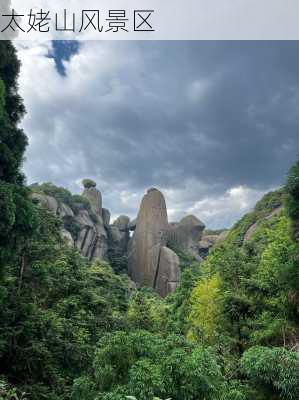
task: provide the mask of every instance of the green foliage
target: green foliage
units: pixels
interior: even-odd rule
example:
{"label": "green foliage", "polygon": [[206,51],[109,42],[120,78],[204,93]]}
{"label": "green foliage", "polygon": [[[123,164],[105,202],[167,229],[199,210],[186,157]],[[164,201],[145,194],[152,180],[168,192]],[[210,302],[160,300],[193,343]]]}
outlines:
{"label": "green foliage", "polygon": [[134,292],[131,297],[129,303],[127,317],[127,325],[130,330],[146,330],[159,333],[167,332],[168,327],[167,322],[170,309],[160,297],[155,293],[152,290],[143,288]]}
{"label": "green foliage", "polygon": [[202,278],[193,290],[190,299],[191,307],[191,311],[189,315],[189,319],[191,328],[188,333],[188,338],[190,339],[212,344],[217,340],[217,327],[220,321],[222,314],[222,297],[220,289],[220,279],[218,274],[215,274],[211,277]]}
{"label": "green foliage", "polygon": [[5,264],[11,260],[11,258],[15,259],[18,258],[18,254],[23,251],[37,227],[37,214],[36,209],[28,196],[29,193],[27,189],[21,186],[0,181],[0,206],[1,210],[0,221],[0,269],[4,268]]}
{"label": "green foliage", "polygon": [[36,183],[31,185],[30,188],[33,192],[38,193],[45,194],[53,197],[59,202],[65,203],[67,205],[72,209],[76,215],[79,211],[79,210],[84,209],[90,211],[90,203],[87,199],[80,195],[73,195],[66,189],[62,187],[58,187],[51,183],[47,182],[46,183],[38,184]]}
{"label": "green foliage", "polygon": [[25,111],[22,101],[17,92],[17,82],[20,64],[16,56],[15,49],[9,41],[1,41],[0,44],[0,129],[0,180],[12,183],[21,183],[23,179],[20,169],[23,159],[24,152],[27,144],[27,139],[24,132],[17,126]]}
{"label": "green foliage", "polygon": [[96,395],[95,384],[89,377],[83,376],[74,380],[74,381],[71,394],[71,399],[74,400],[94,400],[94,399]]}
{"label": "green foliage", "polygon": [[83,371],[88,371],[92,362],[92,356],[97,342],[102,334],[122,327],[127,305],[127,282],[119,276],[115,275],[109,266],[98,262],[89,267],[85,260],[76,252],[61,243],[58,231],[59,221],[42,208],[38,208],[39,216],[39,226],[38,231],[24,250],[22,262],[6,266],[0,288],[0,322],[1,339],[0,344],[1,367],[7,376],[14,377],[27,393],[31,393],[30,398],[39,399],[45,391],[57,395],[66,394],[73,379],[79,377]]}
{"label": "green foliage", "polygon": [[285,201],[287,214],[293,222],[293,232],[295,237],[299,240],[299,160],[290,168],[287,178],[286,185],[286,189],[285,187],[286,192]]}
{"label": "green foliage", "polygon": [[25,392],[21,392],[21,394],[16,388],[11,385],[9,385],[5,379],[1,378],[0,379],[0,400],[26,400],[27,397]]}
{"label": "green foliage", "polygon": [[24,133],[18,125],[25,111],[22,100],[17,92],[18,87],[17,82],[20,64],[16,56],[15,49],[9,41],[1,41],[0,44],[0,207],[1,211],[0,216],[0,271],[4,267],[6,262],[13,258],[17,259],[20,251],[25,247],[36,226],[34,208],[31,201],[28,197],[28,191],[22,186],[23,182],[23,176],[20,170],[23,159],[24,152],[27,144],[27,139]]}
{"label": "green foliage", "polygon": [[189,315],[190,333],[198,332],[198,338],[202,338],[201,334],[205,333],[208,338],[216,338],[233,351],[240,354],[249,346],[254,344],[273,345],[282,345],[291,342],[297,320],[296,311],[296,305],[290,301],[290,294],[298,291],[299,287],[298,270],[298,244],[293,241],[290,234],[289,222],[285,216],[281,214],[259,224],[250,241],[245,243],[242,247],[232,245],[229,240],[222,245],[215,248],[202,266],[202,270],[207,272],[198,282],[190,297],[192,306]]}
{"label": "green foliage", "polygon": [[250,348],[242,357],[241,364],[244,372],[253,383],[261,386],[263,390],[268,394],[267,398],[274,399],[274,395],[280,395],[282,399],[293,400],[298,399],[299,395],[299,358],[298,353],[292,352],[280,347],[268,348],[259,346]]}
{"label": "green foliage", "polygon": [[201,266],[198,261],[188,255],[181,250],[173,246],[173,250],[176,252],[180,259],[181,277],[179,285],[175,292],[167,296],[166,301],[170,306],[169,319],[169,325],[174,332],[183,334],[187,334],[190,326],[186,317],[189,315],[191,307],[190,300],[190,294],[193,288],[202,274],[201,270],[202,270]]}
{"label": "green foliage", "polygon": [[226,240],[226,244],[228,242],[233,245],[242,246],[245,234],[252,225],[262,219],[268,215],[277,208],[283,204],[283,194],[284,196],[283,188],[274,192],[270,192],[265,195],[256,205],[253,211],[243,216],[234,226],[230,231]]}
{"label": "green foliage", "polygon": [[215,360],[215,356],[206,349],[188,344],[183,336],[170,335],[164,338],[162,336],[144,331],[136,331],[134,332],[117,332],[113,335],[108,335],[100,340],[94,361],[95,379],[98,390],[118,394],[129,393],[139,399],[150,400],[154,397],[169,397],[175,399],[189,400],[198,398],[213,399],[220,395],[223,383],[223,379],[220,369]]}

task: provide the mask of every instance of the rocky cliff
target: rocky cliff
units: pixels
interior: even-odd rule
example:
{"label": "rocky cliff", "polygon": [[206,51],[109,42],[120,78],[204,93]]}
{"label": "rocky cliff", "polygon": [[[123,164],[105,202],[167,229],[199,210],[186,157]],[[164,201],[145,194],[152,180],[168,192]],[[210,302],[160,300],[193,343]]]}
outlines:
{"label": "rocky cliff", "polygon": [[102,207],[102,198],[101,193],[96,187],[95,181],[87,180],[83,180],[84,188],[81,196],[72,196],[69,192],[62,188],[58,188],[51,184],[35,185],[32,188],[33,191],[32,198],[37,201],[62,220],[63,226],[61,230],[61,234],[71,246],[76,246],[83,256],[90,260],[99,259],[108,260],[109,250],[111,254],[117,253],[120,257],[126,254],[129,240],[128,217],[124,216],[119,217],[112,225],[110,222],[110,211]]}
{"label": "rocky cliff", "polygon": [[102,207],[102,196],[94,181],[86,178],[83,182],[84,189],[81,196],[71,194],[66,190],[50,184],[32,185],[32,198],[38,202],[62,220],[61,236],[72,246],[76,246],[83,256],[90,260],[103,259],[115,264],[117,269],[122,271],[127,270],[132,280],[139,286],[148,286],[153,288],[163,297],[175,290],[180,279],[179,256],[171,249],[178,248],[199,261],[207,255],[210,248],[219,239],[218,235],[204,235],[205,226],[199,219],[192,215],[188,215],[178,222],[169,223],[166,204],[163,194],[155,188],[149,189],[142,199],[137,218],[131,221],[127,216],[121,215],[111,224],[110,219],[110,211]]}

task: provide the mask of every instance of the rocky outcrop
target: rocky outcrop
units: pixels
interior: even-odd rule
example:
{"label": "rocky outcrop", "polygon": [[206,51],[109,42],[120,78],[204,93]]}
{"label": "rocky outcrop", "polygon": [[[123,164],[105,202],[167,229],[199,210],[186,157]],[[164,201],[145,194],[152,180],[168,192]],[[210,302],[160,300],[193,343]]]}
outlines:
{"label": "rocky outcrop", "polygon": [[129,245],[129,252],[128,256],[129,262],[129,273],[132,279],[140,286],[152,286],[161,296],[165,296],[176,288],[180,278],[179,258],[172,250],[166,247],[168,239],[169,228],[167,212],[165,200],[163,195],[158,189],[150,189],[144,197],[143,197],[136,222],[131,225],[134,230],[134,234]]}
{"label": "rocky outcrop", "polygon": [[39,193],[33,193],[31,197],[33,199],[41,204],[55,215],[57,215],[58,207],[58,201],[53,197],[45,194]]}
{"label": "rocky outcrop", "polygon": [[136,227],[132,241],[129,257],[129,273],[132,279],[140,285],[154,287],[155,280],[158,267],[160,251],[161,247],[165,245],[167,241],[168,223],[167,213],[165,200],[163,195],[158,189],[149,189],[147,193],[143,198],[141,204],[137,219]]}
{"label": "rocky outcrop", "polygon": [[102,208],[102,213],[103,223],[106,228],[109,227],[111,215],[109,210],[105,208]]}
{"label": "rocky outcrop", "polygon": [[127,254],[128,250],[128,245],[130,238],[129,230],[128,225],[130,220],[129,217],[122,215],[115,220],[112,225],[109,226],[109,248],[112,254],[116,254],[119,256],[123,256]]}
{"label": "rocky outcrop", "polygon": [[130,221],[130,218],[128,216],[122,215],[121,215],[113,222],[113,226],[114,226],[118,227],[120,231],[128,231],[128,225]]}
{"label": "rocky outcrop", "polygon": [[58,216],[62,218],[69,217],[74,217],[74,213],[72,209],[67,204],[59,202],[58,208],[57,212]]}
{"label": "rocky outcrop", "polygon": [[[118,264],[128,261],[128,273],[137,286],[149,286],[153,288],[163,297],[175,290],[180,279],[180,273],[179,258],[173,250],[168,247],[173,242],[180,248],[201,261],[200,246],[205,249],[205,256],[212,244],[212,237],[201,240],[204,224],[194,216],[190,215],[185,217],[178,223],[168,223],[166,204],[163,194],[155,188],[149,189],[142,200],[137,218],[131,221],[127,215],[120,215],[111,225],[109,210],[102,207],[102,196],[94,181],[87,179],[83,181],[84,189],[82,196],[73,196],[69,193],[60,192],[60,196],[54,197],[59,192],[59,188],[49,186],[47,193],[35,192],[32,197],[61,219],[63,223],[61,235],[70,246],[76,246],[84,257],[90,260],[101,259],[115,260]],[[50,196],[51,190],[54,195]],[[66,202],[61,201],[62,197]]]}
{"label": "rocky outcrop", "polygon": [[92,181],[88,179],[89,184],[84,183],[88,180],[84,180],[83,183],[84,185],[84,190],[82,194],[82,196],[86,198],[89,202],[91,207],[91,211],[96,215],[101,217],[102,219],[102,196],[100,191],[96,188],[96,184]]}
{"label": "rocky outcrop", "polygon": [[219,235],[204,235],[199,242],[199,252],[200,256],[204,258],[205,257],[208,255],[210,248],[216,244],[219,237]]}
{"label": "rocky outcrop", "polygon": [[60,232],[62,238],[66,241],[69,246],[73,247],[74,245],[74,240],[70,232],[68,231],[64,228],[62,228]]}
{"label": "rocky outcrop", "polygon": [[137,218],[136,218],[132,220],[131,220],[128,225],[129,232],[130,231],[135,231],[137,222]]}
{"label": "rocky outcrop", "polygon": [[[245,242],[249,241],[252,237],[254,233],[258,227],[260,223],[260,219],[259,221],[256,222],[249,227],[244,236],[244,242]],[[271,213],[267,215],[262,219],[261,220],[266,220],[270,219],[276,215],[280,214],[280,211],[281,213],[283,207],[282,206],[278,206],[280,207],[275,208]]]}
{"label": "rocky outcrop", "polygon": [[102,197],[100,192],[96,187],[96,183],[90,180],[84,180],[88,183],[86,183],[82,197],[88,200],[91,208],[86,208],[86,205],[74,202],[73,207],[57,199],[53,196],[38,192],[33,193],[32,198],[37,201],[62,220],[64,225],[61,231],[62,238],[71,246],[76,246],[83,256],[90,260],[97,259],[107,259],[108,245],[108,234],[110,218],[110,214],[108,210],[102,208]]}
{"label": "rocky outcrop", "polygon": [[179,223],[174,223],[170,224],[169,231],[169,240],[174,243],[174,245],[196,258],[197,260],[201,261],[201,257],[199,253],[199,243],[201,239],[203,230],[204,230],[205,226],[199,219],[192,215],[188,215],[182,219]]}
{"label": "rocky outcrop", "polygon": [[176,253],[167,247],[163,246],[160,250],[159,264],[156,276],[156,281],[154,284],[156,291],[163,297],[175,290],[180,280],[180,275],[179,258]]}

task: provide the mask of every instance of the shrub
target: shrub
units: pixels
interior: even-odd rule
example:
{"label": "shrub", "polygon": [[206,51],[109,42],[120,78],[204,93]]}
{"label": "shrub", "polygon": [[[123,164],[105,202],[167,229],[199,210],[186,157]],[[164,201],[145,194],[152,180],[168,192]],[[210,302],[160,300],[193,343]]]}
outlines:
{"label": "shrub", "polygon": [[89,188],[96,187],[96,182],[90,179],[84,179],[83,178],[82,183],[84,187],[84,188],[88,189]]}

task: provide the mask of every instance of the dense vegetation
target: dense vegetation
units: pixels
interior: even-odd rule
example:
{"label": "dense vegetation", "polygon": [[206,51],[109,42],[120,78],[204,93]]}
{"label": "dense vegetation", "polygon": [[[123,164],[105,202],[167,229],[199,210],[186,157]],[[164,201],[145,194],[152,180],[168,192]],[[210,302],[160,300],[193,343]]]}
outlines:
{"label": "dense vegetation", "polygon": [[[155,397],[177,400],[294,400],[299,398],[299,361],[298,352],[299,320],[299,290],[298,239],[299,162],[291,168],[284,188],[265,196],[252,212],[243,217],[230,231],[224,242],[216,245],[202,265],[178,250],[181,261],[182,277],[179,288],[164,300],[147,288],[132,291],[123,267],[118,267],[116,271],[104,262],[89,263],[60,239],[59,230],[61,222],[31,200],[20,170],[27,138],[17,125],[25,110],[17,93],[17,79],[19,66],[14,49],[10,43],[1,41],[0,46],[0,318],[0,399],[99,400],[121,400],[133,395],[138,400],[151,400]],[[75,209],[85,200],[49,183],[42,186],[34,185],[33,190],[53,195]],[[92,186],[93,182],[85,182],[86,186]]]}

